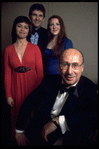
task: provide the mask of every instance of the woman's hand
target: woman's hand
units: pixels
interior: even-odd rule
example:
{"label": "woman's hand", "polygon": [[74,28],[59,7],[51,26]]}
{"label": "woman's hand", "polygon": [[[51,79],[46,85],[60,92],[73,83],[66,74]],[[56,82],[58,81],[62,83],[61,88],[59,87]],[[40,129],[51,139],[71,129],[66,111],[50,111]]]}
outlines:
{"label": "woman's hand", "polygon": [[13,108],[14,106],[14,101],[12,97],[8,97],[7,100],[7,104],[11,107]]}

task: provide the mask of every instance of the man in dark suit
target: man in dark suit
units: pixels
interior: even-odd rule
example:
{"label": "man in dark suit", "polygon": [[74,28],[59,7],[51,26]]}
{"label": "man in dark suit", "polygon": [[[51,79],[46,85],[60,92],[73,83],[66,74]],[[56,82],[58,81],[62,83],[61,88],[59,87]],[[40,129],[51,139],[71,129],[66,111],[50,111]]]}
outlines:
{"label": "man in dark suit", "polygon": [[47,41],[48,43],[47,38],[47,29],[46,29],[42,27],[41,26],[44,21],[45,17],[45,9],[43,5],[41,4],[33,4],[30,8],[29,13],[29,17],[31,21],[32,25],[32,32],[30,40],[31,42],[32,43],[39,46],[39,47],[41,51],[42,54],[43,52],[46,47]]}
{"label": "man in dark suit", "polygon": [[30,42],[33,44],[37,45],[40,49],[41,50],[43,63],[44,73],[45,73],[46,62],[46,58],[43,53],[43,51],[44,51],[46,47],[48,42],[48,38],[47,29],[46,29],[42,27],[41,26],[45,19],[45,9],[43,5],[41,4],[34,4],[30,7],[29,12],[29,17],[31,21],[32,25],[32,33],[30,38]]}
{"label": "man in dark suit", "polygon": [[[33,145],[43,145],[54,144],[57,139],[61,136],[63,137],[63,144],[72,146],[77,145],[89,145],[88,142],[88,137],[92,130],[96,129],[97,127],[97,106],[96,89],[96,85],[89,79],[81,75],[84,69],[84,59],[83,54],[79,51],[75,49],[66,49],[61,55],[59,61],[59,67],[60,75],[48,76],[44,78],[40,86],[31,93],[26,99],[21,107],[17,121],[16,128],[16,140],[19,146],[20,145],[26,145],[26,142],[30,143]],[[34,114],[34,118],[30,121],[29,125],[28,125],[25,130],[26,123],[31,112],[34,106],[37,112],[38,113]]]}

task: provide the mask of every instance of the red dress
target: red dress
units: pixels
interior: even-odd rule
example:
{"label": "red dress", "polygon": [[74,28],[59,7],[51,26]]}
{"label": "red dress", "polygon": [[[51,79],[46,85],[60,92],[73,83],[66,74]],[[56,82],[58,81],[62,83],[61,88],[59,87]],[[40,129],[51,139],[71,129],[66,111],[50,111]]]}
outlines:
{"label": "red dress", "polygon": [[[40,84],[43,78],[43,69],[42,58],[40,50],[37,46],[29,42],[28,43],[23,56],[22,63],[21,63],[17,54],[15,50],[14,44],[11,45],[6,48],[4,57],[5,67],[5,76],[4,80],[5,86],[6,98],[11,97],[13,98],[14,102],[14,108],[11,108],[11,116],[12,132],[12,136],[14,136],[16,120],[18,115],[19,110],[21,106],[21,105],[27,96],[29,94]],[[23,66],[31,68],[32,69],[24,73],[19,73],[15,71],[15,67],[16,68],[22,66]]]}

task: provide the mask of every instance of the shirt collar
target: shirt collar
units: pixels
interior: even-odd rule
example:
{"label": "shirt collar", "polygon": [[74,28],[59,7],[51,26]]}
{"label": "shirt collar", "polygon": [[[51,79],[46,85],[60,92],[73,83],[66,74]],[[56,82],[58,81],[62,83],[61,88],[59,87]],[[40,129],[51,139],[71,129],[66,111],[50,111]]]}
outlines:
{"label": "shirt collar", "polygon": [[33,26],[32,33],[33,34],[35,34],[36,31],[39,35],[40,29],[42,27],[40,27],[37,29],[36,30]]}
{"label": "shirt collar", "polygon": [[[71,85],[71,87],[75,86],[79,83],[77,81],[75,84]],[[62,80],[62,84],[64,84],[63,78]],[[66,88],[68,88],[67,86]]]}
{"label": "shirt collar", "polygon": [[[75,90],[73,94],[78,97],[78,94],[77,87],[75,87]],[[76,84],[71,85],[71,87],[77,86],[78,82],[74,83]],[[62,84],[64,84],[63,78],[62,80]],[[66,88],[68,88],[67,86]]]}

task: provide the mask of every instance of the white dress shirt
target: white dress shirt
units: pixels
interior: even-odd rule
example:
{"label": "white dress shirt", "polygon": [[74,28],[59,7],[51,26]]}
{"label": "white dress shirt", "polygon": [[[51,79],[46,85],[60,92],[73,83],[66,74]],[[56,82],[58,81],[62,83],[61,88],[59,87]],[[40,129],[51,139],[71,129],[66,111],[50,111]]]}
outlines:
{"label": "white dress shirt", "polygon": [[[57,116],[61,111],[69,95],[68,92],[63,92],[65,93],[60,94],[60,89],[56,98],[56,100],[52,109],[51,114],[51,118],[56,117],[57,117]],[[68,131],[68,128],[66,124],[66,120],[64,115],[60,116],[59,117],[59,124],[63,135],[66,131],[66,127]]]}
{"label": "white dress shirt", "polygon": [[[67,92],[65,92],[61,94],[60,91],[59,89],[58,94],[56,98],[55,102],[51,111],[51,118],[57,117],[57,116],[61,111],[69,95],[69,93]],[[60,115],[62,116],[59,116],[59,124],[63,135],[67,130],[69,130],[66,120],[64,115]],[[75,83],[75,84],[70,87],[72,87],[77,85],[77,83]],[[62,79],[62,82],[64,85],[63,81]]]}
{"label": "white dress shirt", "polygon": [[30,39],[31,43],[37,45],[38,43],[39,36],[37,32],[36,31],[34,35],[32,34],[31,33],[31,38]]}

